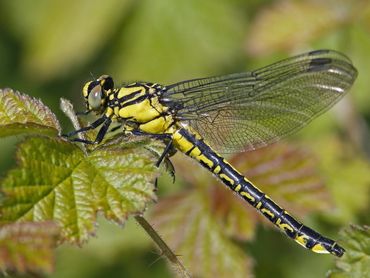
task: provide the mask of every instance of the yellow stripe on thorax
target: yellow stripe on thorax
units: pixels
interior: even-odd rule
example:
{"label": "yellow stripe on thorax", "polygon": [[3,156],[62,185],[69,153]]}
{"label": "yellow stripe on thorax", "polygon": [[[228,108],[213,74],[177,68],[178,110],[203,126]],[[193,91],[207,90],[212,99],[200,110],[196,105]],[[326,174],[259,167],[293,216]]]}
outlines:
{"label": "yellow stripe on thorax", "polygon": [[169,109],[164,106],[159,102],[158,97],[151,95],[151,98],[146,98],[136,103],[128,104],[146,95],[147,96],[145,88],[141,86],[136,87],[132,87],[126,88],[127,87],[120,88],[117,94],[117,100],[120,101],[125,97],[131,94],[135,94],[133,98],[131,98],[126,101],[120,103],[121,109],[118,105],[114,108],[114,112],[118,117],[126,119],[130,119],[139,123],[148,123],[144,131],[151,133],[157,133],[164,132],[168,125],[166,125],[165,121],[172,121],[172,119],[163,119],[157,122],[149,123],[150,121],[154,120],[158,117],[164,112],[165,112]]}
{"label": "yellow stripe on thorax", "polygon": [[117,96],[118,99],[122,99],[122,98],[131,94],[135,92],[140,91],[140,93],[138,93],[136,97],[142,96],[145,95],[145,88],[141,86],[136,86],[134,87],[123,87],[119,89]]}
{"label": "yellow stripe on thorax", "polygon": [[147,133],[158,134],[165,133],[173,122],[173,119],[171,115],[165,115],[167,116],[163,116],[159,117],[139,126],[140,130],[141,130]]}

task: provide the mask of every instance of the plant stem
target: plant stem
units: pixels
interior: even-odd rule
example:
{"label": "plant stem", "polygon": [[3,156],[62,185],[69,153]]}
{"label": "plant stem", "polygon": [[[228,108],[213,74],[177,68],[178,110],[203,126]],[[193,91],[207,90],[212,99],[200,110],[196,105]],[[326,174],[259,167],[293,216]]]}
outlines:
{"label": "plant stem", "polygon": [[141,216],[135,216],[136,220],[152,239],[157,245],[162,252],[162,253],[175,267],[179,274],[183,277],[191,277],[190,275],[174,253],[172,251],[169,247],[154,229],[147,221],[146,219]]}

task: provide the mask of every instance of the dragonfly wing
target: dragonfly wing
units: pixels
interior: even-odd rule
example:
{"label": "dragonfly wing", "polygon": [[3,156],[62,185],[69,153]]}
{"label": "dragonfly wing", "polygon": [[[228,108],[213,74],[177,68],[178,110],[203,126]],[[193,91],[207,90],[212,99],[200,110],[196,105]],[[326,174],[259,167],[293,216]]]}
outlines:
{"label": "dragonfly wing", "polygon": [[265,146],[303,127],[316,117],[327,110],[345,95],[352,85],[358,73],[348,58],[342,54],[332,50],[318,50],[284,60],[255,71],[208,78],[190,80],[168,86],[163,98],[164,102],[175,110],[177,118],[193,127],[216,149],[221,152],[249,151]]}

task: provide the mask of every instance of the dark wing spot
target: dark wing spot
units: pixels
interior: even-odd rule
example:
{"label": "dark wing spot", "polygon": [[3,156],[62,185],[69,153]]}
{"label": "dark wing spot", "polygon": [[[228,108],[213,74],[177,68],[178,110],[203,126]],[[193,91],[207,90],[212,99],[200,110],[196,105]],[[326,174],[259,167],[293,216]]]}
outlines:
{"label": "dark wing spot", "polygon": [[333,62],[331,58],[315,58],[314,60],[313,58],[308,66],[308,67],[307,71],[310,72],[320,71],[328,69],[328,68],[332,62]]}

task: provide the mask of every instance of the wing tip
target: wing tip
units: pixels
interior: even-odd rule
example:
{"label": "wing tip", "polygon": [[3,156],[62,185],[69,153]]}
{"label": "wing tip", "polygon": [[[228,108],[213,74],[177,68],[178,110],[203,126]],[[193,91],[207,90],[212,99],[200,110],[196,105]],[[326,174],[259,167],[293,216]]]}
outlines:
{"label": "wing tip", "polygon": [[358,74],[357,69],[353,65],[351,61],[348,57],[341,53],[333,50],[316,50],[308,53],[308,56],[312,56],[312,57],[307,67],[306,72],[315,72],[326,71],[330,69],[335,69],[348,75],[348,79],[353,83],[356,78]]}

